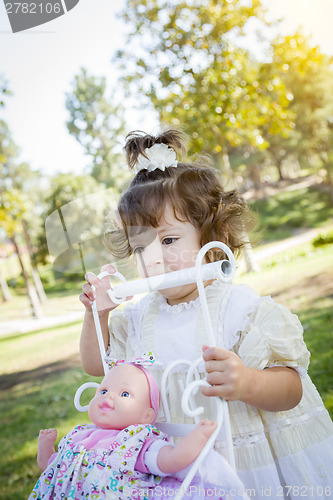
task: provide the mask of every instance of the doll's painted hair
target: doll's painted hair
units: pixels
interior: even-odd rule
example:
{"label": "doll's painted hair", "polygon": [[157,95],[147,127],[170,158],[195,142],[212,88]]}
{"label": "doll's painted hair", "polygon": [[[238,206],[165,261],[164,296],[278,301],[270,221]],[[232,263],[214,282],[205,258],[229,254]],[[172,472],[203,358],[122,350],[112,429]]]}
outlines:
{"label": "doll's painted hair", "polygon": [[[134,169],[140,154],[145,157],[145,149],[157,144],[165,144],[175,151],[179,162],[176,167],[170,166],[163,171],[159,169],[153,170],[142,169],[135,175],[128,188],[121,196],[118,207],[119,215],[125,231],[129,231],[131,227],[157,227],[163,218],[167,203],[173,208],[174,214],[178,220],[190,222],[200,233],[200,242],[201,246],[215,239],[224,242],[237,255],[240,249],[247,241],[247,231],[253,222],[253,218],[245,202],[236,190],[225,191],[222,184],[220,174],[212,165],[208,158],[201,158],[194,162],[180,161],[186,154],[187,150],[185,134],[176,130],[168,130],[156,136],[150,135],[140,131],[133,131],[127,135],[125,149],[128,165]],[[219,260],[224,257],[223,252],[215,250],[206,256],[209,261]],[[128,242],[128,253],[132,252]]]}

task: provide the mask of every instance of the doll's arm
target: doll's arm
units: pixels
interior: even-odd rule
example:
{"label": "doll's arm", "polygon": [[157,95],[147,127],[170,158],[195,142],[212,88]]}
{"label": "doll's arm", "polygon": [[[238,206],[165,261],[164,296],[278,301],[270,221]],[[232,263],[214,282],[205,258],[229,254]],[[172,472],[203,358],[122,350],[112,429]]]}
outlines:
{"label": "doll's arm", "polygon": [[184,469],[194,462],[207,442],[209,438],[213,433],[217,426],[216,422],[206,419],[201,421],[196,427],[178,442],[176,446],[165,446],[160,451],[157,458],[157,465],[161,471],[167,474],[178,472]]}

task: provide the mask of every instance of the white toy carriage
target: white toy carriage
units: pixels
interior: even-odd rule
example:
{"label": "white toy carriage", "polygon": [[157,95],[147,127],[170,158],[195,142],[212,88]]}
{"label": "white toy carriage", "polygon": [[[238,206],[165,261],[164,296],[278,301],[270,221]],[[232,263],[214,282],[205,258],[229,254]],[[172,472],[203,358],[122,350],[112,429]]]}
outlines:
{"label": "white toy carriage", "polygon": [[[228,403],[217,396],[214,400],[216,407],[216,417],[217,427],[198,457],[190,468],[186,476],[173,495],[169,492],[167,496],[173,496],[177,500],[190,496],[194,498],[203,498],[207,496],[226,499],[248,499],[245,489],[236,474],[228,408]],[[205,245],[199,252],[196,261],[195,267],[135,281],[129,282],[117,271],[114,275],[124,282],[107,291],[112,301],[119,304],[125,301],[126,297],[155,290],[170,288],[177,285],[182,285],[196,282],[198,289],[207,335],[207,344],[214,347],[216,343],[211,323],[203,281],[214,279],[219,279],[224,282],[229,282],[233,279],[236,267],[234,257],[230,249],[223,243],[215,241]],[[202,356],[192,363],[188,360],[180,359],[169,364],[163,373],[160,390],[162,405],[165,417],[165,422],[159,422],[155,424],[158,429],[169,436],[180,437],[185,435],[193,428],[193,424],[172,424],[168,399],[168,376],[177,365],[188,365],[188,371],[185,387],[181,386],[182,395],[182,408],[185,415],[193,418],[196,424],[199,420],[199,416],[205,410],[201,407],[195,408],[194,397],[200,386],[209,385],[207,381],[200,379],[197,368],[203,360]],[[228,485],[209,483],[210,490],[191,488],[193,481],[217,439],[224,441],[227,453],[229,477]],[[105,351],[96,302],[93,302],[92,309],[105,374],[109,368],[105,359]],[[219,247],[227,256],[229,260],[224,260],[203,265],[202,262],[207,251]],[[80,397],[86,388],[99,386],[94,382],[88,382],[80,387],[76,393],[74,401],[75,407],[80,411],[87,411],[88,407],[80,405]],[[98,277],[102,278],[111,274],[103,271]],[[230,488],[231,479],[234,478],[234,488]],[[197,494],[189,495],[190,491],[197,491]],[[215,493],[211,487],[215,487]],[[154,498],[153,494],[148,498]]]}

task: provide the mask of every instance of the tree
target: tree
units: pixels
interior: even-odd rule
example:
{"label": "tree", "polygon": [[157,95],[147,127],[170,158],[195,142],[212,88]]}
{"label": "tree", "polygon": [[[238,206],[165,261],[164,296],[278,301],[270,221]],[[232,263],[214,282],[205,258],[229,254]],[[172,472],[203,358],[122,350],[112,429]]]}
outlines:
{"label": "tree", "polygon": [[[31,211],[32,203],[28,196],[29,190],[26,183],[36,176],[27,164],[20,164],[16,161],[20,150],[13,140],[9,129],[6,123],[0,119],[0,219],[1,225],[8,237],[12,242],[16,250],[22,273],[25,283],[32,310],[34,317],[40,317],[43,315],[36,289],[30,281],[28,272],[25,265],[22,256],[19,239],[28,235],[26,217],[28,218]],[[45,299],[45,294],[39,278],[38,271],[34,264],[33,260],[31,260],[31,265],[34,275],[34,279],[38,287],[41,296]],[[26,232],[24,235],[24,223],[26,226]]]}
{"label": "tree", "polygon": [[[2,164],[0,170],[0,191],[3,193],[7,192],[8,196],[13,192],[16,198],[20,198],[20,202],[24,209],[19,216],[15,214],[15,221],[21,223],[16,225],[15,230],[16,235],[20,234],[24,241],[30,259],[31,273],[35,287],[41,302],[47,301],[47,299],[39,274],[35,257],[36,251],[33,241],[36,237],[42,221],[40,216],[41,196],[42,190],[40,185],[41,177],[39,171],[32,171],[30,167],[27,163],[18,163],[16,159],[18,155],[18,148],[12,140],[7,125],[3,123],[3,131],[1,144],[0,149],[3,153],[5,160]],[[7,212],[9,218],[13,215],[9,212],[15,208],[10,207]],[[19,243],[16,241],[15,248],[19,248]],[[22,273],[28,275],[27,270],[22,270]]]}
{"label": "tree", "polygon": [[86,155],[92,159],[91,174],[99,183],[103,183],[108,187],[113,187],[119,190],[124,181],[125,175],[121,167],[123,160],[121,150],[125,128],[123,110],[122,106],[115,104],[112,99],[106,96],[106,77],[99,78],[89,74],[86,69],[81,68],[79,74],[75,76],[71,91],[66,96],[66,106],[70,114],[70,119],[67,123],[68,130],[78,141],[83,147]]}
{"label": "tree", "polygon": [[[7,82],[1,74],[0,76],[0,107],[4,107],[5,103],[4,101],[4,97],[9,94],[10,96],[10,91],[9,91]],[[0,286],[4,302],[5,301],[9,301],[11,298],[11,294],[6,280],[0,273]],[[2,130],[5,124],[4,122],[0,121],[0,135],[1,145],[3,142],[3,137],[1,137],[3,130]],[[5,159],[5,154],[0,147],[0,165]]]}
{"label": "tree", "polygon": [[331,179],[332,159],[331,152],[333,109],[333,73],[332,66],[333,58],[321,53],[319,48],[310,44],[310,40],[299,31],[292,35],[277,38],[272,45],[272,64],[283,80],[290,96],[289,110],[294,114],[294,132],[288,137],[282,138],[279,148],[285,156],[295,155],[301,164],[314,167],[312,158],[317,158],[317,164],[320,168],[325,167],[327,174],[327,181],[333,186]]}
{"label": "tree", "polygon": [[[111,188],[102,190],[96,180],[90,176],[66,174],[59,174],[52,178],[52,184],[46,198],[45,225],[45,231],[40,238],[40,246],[42,250],[38,257],[45,260],[50,253],[53,262],[54,270],[68,275],[72,278],[82,278],[88,268],[92,269],[102,252],[105,228],[105,220],[109,212],[115,209],[116,203],[114,192]],[[108,261],[104,260],[99,266],[98,270]]]}
{"label": "tree", "polygon": [[10,190],[0,190],[0,222],[2,227],[6,232],[13,244],[16,250],[22,273],[25,283],[32,310],[33,315],[38,318],[44,315],[43,314],[35,288],[30,282],[28,274],[22,256],[21,250],[18,241],[17,233],[21,231],[21,222],[26,209],[26,200],[24,199],[24,195],[14,188]]}
{"label": "tree", "polygon": [[125,74],[125,81],[129,89],[135,84],[139,90],[147,96],[159,113],[162,123],[166,122],[183,129],[189,136],[191,150],[204,152],[213,156],[216,166],[230,175],[229,153],[231,148],[243,146],[253,155],[256,151],[265,149],[269,144],[260,131],[270,115],[271,127],[275,134],[288,128],[289,117],[285,111],[287,103],[283,83],[278,76],[264,70],[264,66],[252,59],[247,51],[238,47],[232,42],[236,34],[242,35],[250,18],[256,17],[264,22],[264,12],[260,0],[256,0],[248,4],[239,0],[223,2],[212,0],[183,2],[175,1],[150,0],[145,2],[133,1],[127,3],[123,16],[133,29],[129,38],[138,49],[134,52],[131,45],[117,53],[117,59]]}

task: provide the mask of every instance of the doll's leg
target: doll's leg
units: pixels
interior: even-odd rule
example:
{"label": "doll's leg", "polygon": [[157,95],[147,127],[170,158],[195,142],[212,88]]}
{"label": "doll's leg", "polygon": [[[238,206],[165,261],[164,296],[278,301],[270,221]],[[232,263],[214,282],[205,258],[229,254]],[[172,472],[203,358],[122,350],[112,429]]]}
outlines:
{"label": "doll's leg", "polygon": [[55,453],[55,443],[57,436],[57,429],[41,429],[39,435],[38,440],[37,463],[39,467],[42,472],[46,469],[49,460],[52,454]]}

